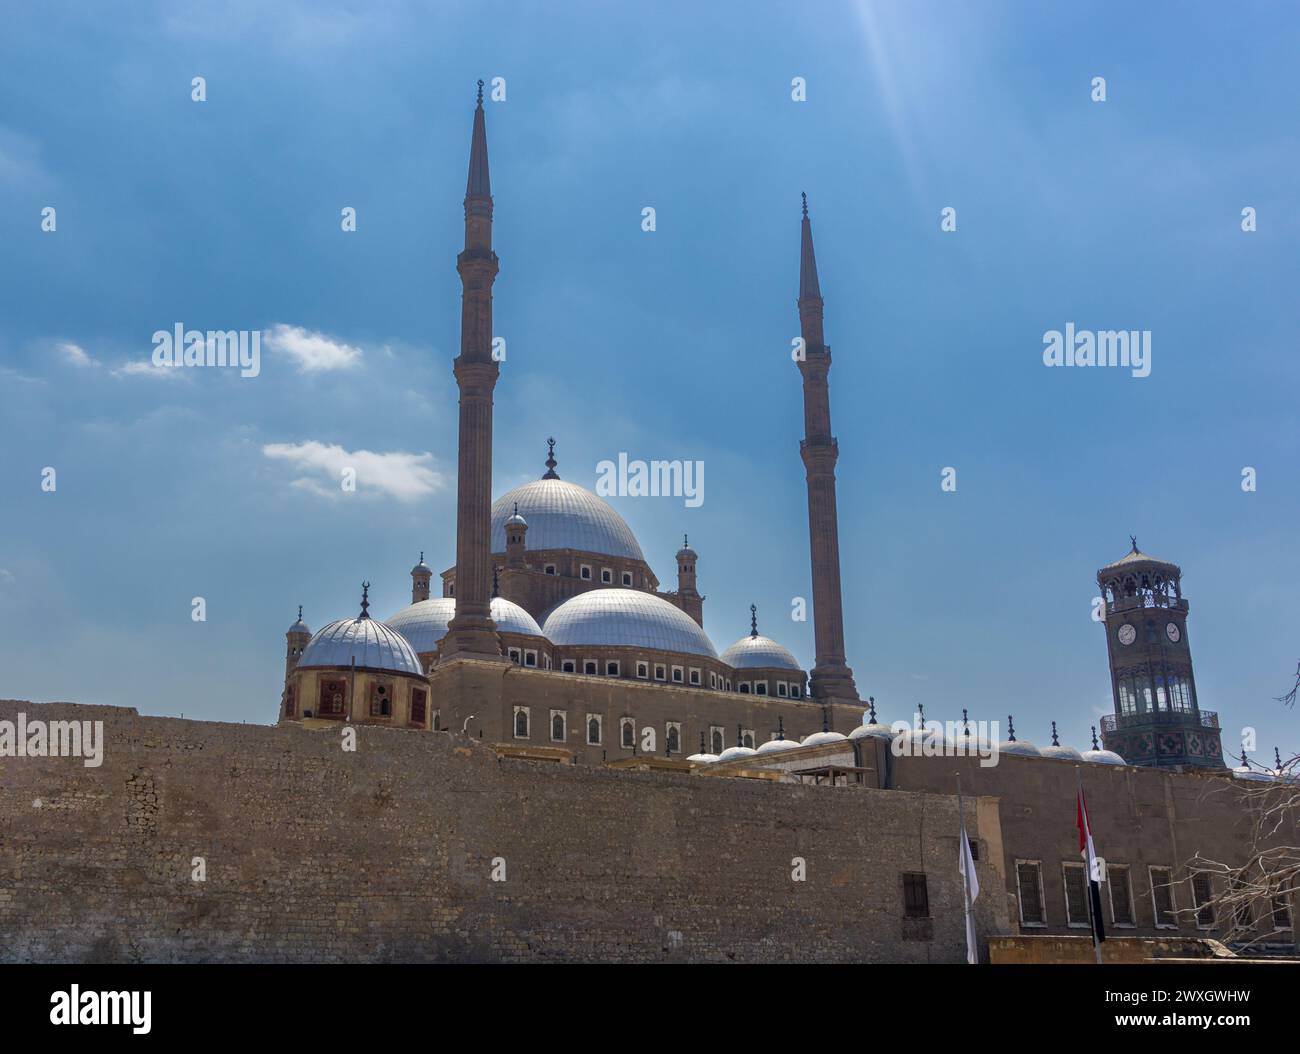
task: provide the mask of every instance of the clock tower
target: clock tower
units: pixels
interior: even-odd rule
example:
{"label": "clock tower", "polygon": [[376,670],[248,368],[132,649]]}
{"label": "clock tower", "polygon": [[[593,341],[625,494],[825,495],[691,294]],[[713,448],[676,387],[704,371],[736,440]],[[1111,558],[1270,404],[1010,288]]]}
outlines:
{"label": "clock tower", "polygon": [[1140,552],[1134,537],[1130,553],[1097,571],[1097,579],[1103,601],[1114,713],[1102,719],[1103,745],[1134,766],[1224,768],[1217,715],[1199,708],[1186,625],[1188,603],[1181,593],[1181,568]]}

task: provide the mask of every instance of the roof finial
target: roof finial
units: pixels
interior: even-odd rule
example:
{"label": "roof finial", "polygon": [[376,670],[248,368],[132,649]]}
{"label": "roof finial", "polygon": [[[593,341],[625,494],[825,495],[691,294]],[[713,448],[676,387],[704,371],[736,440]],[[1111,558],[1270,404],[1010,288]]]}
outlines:
{"label": "roof finial", "polygon": [[542,478],[545,479],[560,479],[555,470],[558,463],[555,458],[554,453],[556,442],[554,438],[548,438],[548,456],[546,461],[547,471]]}
{"label": "roof finial", "polygon": [[1014,730],[1012,715],[1008,715],[1008,741],[1012,742],[1016,741]]}
{"label": "roof finial", "polygon": [[737,747],[743,747],[743,741],[742,726],[738,722],[737,727]]}
{"label": "roof finial", "polygon": [[689,549],[688,534],[684,532],[683,549]]}
{"label": "roof finial", "polygon": [[1059,742],[1057,730],[1056,721],[1051,721],[1052,733],[1052,746],[1059,746]]}
{"label": "roof finial", "polygon": [[874,696],[869,696],[869,708],[871,719],[871,723],[875,724],[877,720],[874,702]]}
{"label": "roof finial", "polygon": [[919,729],[924,731],[925,725],[924,709],[923,704],[918,704],[917,709]]}
{"label": "roof finial", "polygon": [[1092,748],[1095,751],[1099,749],[1096,726],[1091,726]]}
{"label": "roof finial", "polygon": [[805,219],[808,215],[807,196],[805,192],[801,192],[802,204],[802,213]]}
{"label": "roof finial", "polygon": [[369,585],[368,581],[363,581],[363,593],[361,603],[361,610],[359,618],[366,619],[370,617],[368,613],[369,602],[368,601],[368,591]]}
{"label": "roof finial", "polygon": [[1275,760],[1276,772],[1280,774],[1282,769],[1282,764],[1279,750],[1275,745]]}
{"label": "roof finial", "polygon": [[298,609],[298,621],[302,621],[303,606],[299,604]]}
{"label": "roof finial", "polygon": [[829,717],[829,707],[823,707],[823,732],[830,732]]}
{"label": "roof finial", "polygon": [[513,503],[514,508],[513,512],[515,516],[518,516],[518,503],[517,501]]}
{"label": "roof finial", "polygon": [[424,553],[421,549],[419,559],[419,563],[422,564],[424,563]]}
{"label": "roof finial", "polygon": [[492,598],[494,599],[499,596],[499,584],[498,577],[499,567],[494,565],[493,570],[493,575]]}
{"label": "roof finial", "polygon": [[1139,552],[1135,534],[1130,536],[1132,548],[1132,552],[1136,553]]}
{"label": "roof finial", "polygon": [[484,81],[480,78],[477,82],[477,105],[481,108],[483,100],[483,93]]}
{"label": "roof finial", "polygon": [[785,739],[782,716],[778,715],[778,730],[777,737],[780,741]]}
{"label": "roof finial", "polygon": [[756,604],[750,604],[751,618],[751,638],[756,638],[758,635],[756,621]]}
{"label": "roof finial", "polygon": [[963,723],[964,733],[966,738],[970,738],[970,731],[968,713],[968,709],[964,707],[962,711],[963,717]]}
{"label": "roof finial", "polygon": [[706,739],[705,732],[701,729],[700,736],[700,754],[706,754]]}

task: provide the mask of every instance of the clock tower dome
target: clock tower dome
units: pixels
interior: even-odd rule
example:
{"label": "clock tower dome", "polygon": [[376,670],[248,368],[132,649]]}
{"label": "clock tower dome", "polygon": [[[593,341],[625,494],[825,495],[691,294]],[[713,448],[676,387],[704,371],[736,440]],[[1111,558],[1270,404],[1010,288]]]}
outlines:
{"label": "clock tower dome", "polygon": [[1181,593],[1181,571],[1178,566],[1140,552],[1134,537],[1130,553],[1097,571],[1103,602],[1114,711],[1102,721],[1103,745],[1136,766],[1161,767],[1178,766],[1224,768],[1217,714],[1199,709],[1186,625],[1188,603]]}

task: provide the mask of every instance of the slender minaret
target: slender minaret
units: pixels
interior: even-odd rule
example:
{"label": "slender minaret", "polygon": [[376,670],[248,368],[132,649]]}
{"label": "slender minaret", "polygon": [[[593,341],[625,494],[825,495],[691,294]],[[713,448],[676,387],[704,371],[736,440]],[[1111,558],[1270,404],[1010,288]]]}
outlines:
{"label": "slender minaret", "polygon": [[454,373],[459,389],[458,497],[455,614],[440,645],[440,661],[464,657],[501,659],[501,648],[490,613],[492,574],[490,543],[493,391],[500,369],[492,357],[492,288],[498,269],[498,259],[492,248],[493,201],[491,197],[482,86],[479,80],[464,208],[466,241],[456,263],[463,287],[460,355],[454,361]]}
{"label": "slender minaret", "polygon": [[800,445],[807,478],[816,663],[811,673],[810,691],[815,702],[859,704],[851,668],[846,665],[841,600],[835,470],[838,448],[831,431],[828,386],[831,352],[824,342],[823,310],[805,193],[803,197],[800,279],[798,308],[805,353],[797,364],[803,378],[805,436]]}

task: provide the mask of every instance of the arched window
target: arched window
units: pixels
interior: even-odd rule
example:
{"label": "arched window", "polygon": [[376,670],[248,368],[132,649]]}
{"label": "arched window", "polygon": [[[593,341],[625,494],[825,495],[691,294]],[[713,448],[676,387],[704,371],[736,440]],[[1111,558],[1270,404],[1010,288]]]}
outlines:
{"label": "arched window", "polygon": [[745,731],[742,738],[743,745],[747,748],[754,749],[754,737],[752,731]]}
{"label": "arched window", "polygon": [[517,708],[515,712],[514,727],[514,734],[516,738],[529,738],[529,726],[528,711],[523,708]]}
{"label": "arched window", "polygon": [[667,744],[669,753],[678,753],[680,750],[679,732],[678,727],[674,724],[669,724],[667,731]]}
{"label": "arched window", "polygon": [[622,724],[621,730],[622,732],[622,746],[629,748],[634,747],[634,726],[632,720],[625,720]]}
{"label": "arched window", "polygon": [[713,729],[712,734],[711,750],[715,754],[721,754],[724,748],[723,743],[723,736],[720,729]]}
{"label": "arched window", "polygon": [[588,721],[588,744],[598,745],[601,740],[601,734],[600,723],[597,717],[591,716]]}
{"label": "arched window", "polygon": [[552,724],[551,737],[553,741],[560,742],[565,741],[565,734],[564,719],[562,715],[557,713],[552,718]]}

